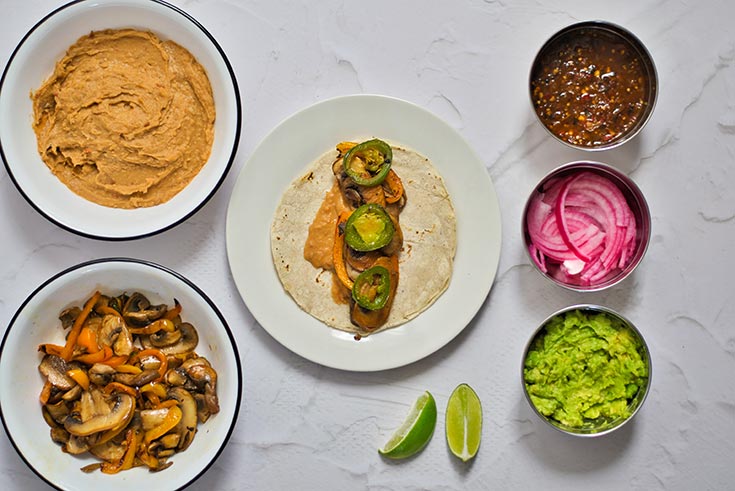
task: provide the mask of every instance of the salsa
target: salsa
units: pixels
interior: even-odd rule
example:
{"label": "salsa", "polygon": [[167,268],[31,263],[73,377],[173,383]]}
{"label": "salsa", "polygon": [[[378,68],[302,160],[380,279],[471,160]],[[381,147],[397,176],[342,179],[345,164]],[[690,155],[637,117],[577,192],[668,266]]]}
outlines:
{"label": "salsa", "polygon": [[613,143],[635,128],[641,121],[648,105],[647,96],[648,77],[646,68],[637,50],[625,39],[614,33],[597,29],[578,29],[553,41],[544,49],[535,63],[531,76],[532,101],[536,112],[542,123],[561,140],[573,145],[583,147],[597,147]]}

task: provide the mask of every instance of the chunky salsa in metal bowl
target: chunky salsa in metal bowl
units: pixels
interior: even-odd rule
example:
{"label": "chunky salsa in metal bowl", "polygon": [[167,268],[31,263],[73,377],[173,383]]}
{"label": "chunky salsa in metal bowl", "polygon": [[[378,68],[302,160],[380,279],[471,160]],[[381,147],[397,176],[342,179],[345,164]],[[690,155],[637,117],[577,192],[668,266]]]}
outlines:
{"label": "chunky salsa in metal bowl", "polygon": [[582,23],[563,30],[548,41],[540,51],[533,65],[530,81],[531,98],[536,114],[547,129],[561,141],[576,147],[591,149],[610,148],[632,137],[645,123],[655,101],[655,70],[648,54],[638,40],[621,28],[603,23]]}

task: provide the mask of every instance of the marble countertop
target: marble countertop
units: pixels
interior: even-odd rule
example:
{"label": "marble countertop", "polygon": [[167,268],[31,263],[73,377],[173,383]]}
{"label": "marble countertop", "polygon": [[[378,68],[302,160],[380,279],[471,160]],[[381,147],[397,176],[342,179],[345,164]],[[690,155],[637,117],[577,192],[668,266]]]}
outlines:
{"label": "marble countertop", "polygon": [[[339,1],[175,0],[213,34],[229,56],[240,85],[244,117],[238,154],[227,180],[209,203],[186,222],[157,236],[130,242],[105,242],[78,237],[47,221],[22,198],[4,168],[0,171],[0,252],[0,328],[2,332],[26,296],[51,275],[79,262],[106,256],[129,256],[153,261],[185,274],[217,302],[238,340],[245,378],[243,404],[233,437],[215,465],[189,488],[194,490],[293,489],[589,489],[727,489],[735,483],[735,329],[735,290],[732,285],[735,226],[735,40],[732,29],[735,3],[723,0],[686,1],[658,0],[611,2],[527,0],[509,2],[488,0],[375,2]],[[343,372],[316,365],[283,348],[255,322],[234,286],[225,251],[225,214],[236,176],[262,138],[283,119],[314,102],[354,93],[384,94],[408,100],[433,112],[462,134],[482,159],[499,195],[503,231],[501,260],[492,290],[477,316],[459,336],[438,352],[409,366],[376,373]],[[602,18],[629,28],[647,45],[658,67],[660,94],[652,119],[637,139],[619,148],[594,154],[592,159],[610,163],[633,178],[647,197],[653,218],[649,252],[631,278],[603,292],[581,294],[562,290],[541,277],[528,262],[520,237],[520,216],[526,196],[544,174],[562,163],[591,157],[553,141],[535,119],[528,100],[527,79],[530,63],[541,44],[555,31],[577,21]],[[555,432],[536,417],[523,397],[519,376],[522,350],[533,329],[549,314],[563,307],[581,302],[602,304],[621,312],[642,330],[651,349],[654,374],[650,395],[633,422],[613,434],[593,439],[578,439]],[[449,393],[462,381],[474,386],[484,405],[484,425],[480,452],[471,464],[463,464],[449,455],[441,424],[426,450],[403,463],[384,460],[377,453],[419,394],[429,389],[437,399],[441,422]],[[0,26],[0,60],[3,66],[26,31],[60,3],[53,0],[4,0]],[[18,457],[4,432],[0,438],[0,480],[6,490],[49,489]]]}

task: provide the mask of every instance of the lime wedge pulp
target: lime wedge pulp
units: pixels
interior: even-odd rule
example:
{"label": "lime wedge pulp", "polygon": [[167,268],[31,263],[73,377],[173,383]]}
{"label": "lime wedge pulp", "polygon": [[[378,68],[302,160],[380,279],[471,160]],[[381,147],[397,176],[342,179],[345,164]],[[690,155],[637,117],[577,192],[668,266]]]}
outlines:
{"label": "lime wedge pulp", "polygon": [[384,447],[378,450],[381,455],[393,459],[400,459],[410,457],[423,449],[432,437],[436,423],[437,415],[436,403],[432,395],[427,391],[417,398],[402,424],[395,431]]}
{"label": "lime wedge pulp", "polygon": [[449,397],[446,413],[445,427],[448,446],[453,454],[465,462],[473,458],[476,454],[479,448],[482,430],[482,410],[480,400],[472,388],[466,384],[459,384]]}

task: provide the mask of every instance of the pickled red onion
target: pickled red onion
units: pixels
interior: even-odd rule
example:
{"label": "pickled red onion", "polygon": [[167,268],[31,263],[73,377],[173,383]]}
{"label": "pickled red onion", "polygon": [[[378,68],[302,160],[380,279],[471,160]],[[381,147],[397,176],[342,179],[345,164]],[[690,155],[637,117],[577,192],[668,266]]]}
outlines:
{"label": "pickled red onion", "polygon": [[637,231],[635,218],[621,190],[608,178],[590,171],[584,171],[567,177],[550,179],[540,191],[534,194],[529,203],[526,218],[527,229],[530,240],[529,250],[531,258],[542,272],[549,272],[549,264],[558,264],[558,272],[554,273],[562,282],[590,285],[610,277],[617,271],[624,268],[631,261],[635,248]]}

